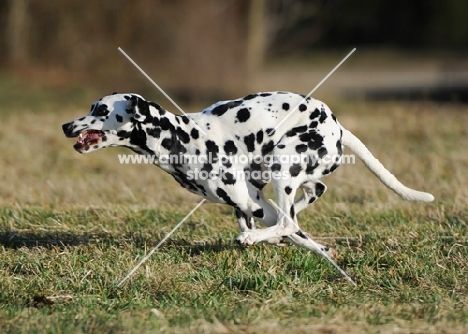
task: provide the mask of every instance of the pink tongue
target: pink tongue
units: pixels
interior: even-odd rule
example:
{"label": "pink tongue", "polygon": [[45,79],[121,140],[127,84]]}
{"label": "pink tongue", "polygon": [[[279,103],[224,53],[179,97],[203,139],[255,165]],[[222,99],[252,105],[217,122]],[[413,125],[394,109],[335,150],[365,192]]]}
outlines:
{"label": "pink tongue", "polygon": [[99,133],[97,132],[89,132],[91,133],[86,133],[88,134],[84,137],[91,139],[98,139],[99,137]]}
{"label": "pink tongue", "polygon": [[77,142],[80,144],[82,144],[86,142],[87,141],[95,139],[99,139],[99,132],[89,131],[90,132],[86,132],[83,136],[78,138]]}

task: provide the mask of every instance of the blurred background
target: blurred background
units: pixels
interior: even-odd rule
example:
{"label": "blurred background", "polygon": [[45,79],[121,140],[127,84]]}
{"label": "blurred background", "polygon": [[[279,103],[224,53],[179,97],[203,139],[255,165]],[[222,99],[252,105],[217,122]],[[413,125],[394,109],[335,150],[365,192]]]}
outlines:
{"label": "blurred background", "polygon": [[422,99],[466,102],[468,79],[468,24],[466,17],[468,2],[463,0],[404,0],[384,1],[362,0],[161,0],[65,1],[9,0],[0,2],[0,76],[5,99],[13,93],[12,84],[22,89],[50,89],[55,99],[83,98],[86,91],[94,91],[95,97],[114,92],[138,92],[149,98],[159,98],[158,92],[116,48],[120,47],[179,103],[210,102],[223,98],[233,98],[251,91],[266,90],[286,90],[307,93],[355,46],[358,50],[317,92],[318,97],[329,94],[370,99]]}

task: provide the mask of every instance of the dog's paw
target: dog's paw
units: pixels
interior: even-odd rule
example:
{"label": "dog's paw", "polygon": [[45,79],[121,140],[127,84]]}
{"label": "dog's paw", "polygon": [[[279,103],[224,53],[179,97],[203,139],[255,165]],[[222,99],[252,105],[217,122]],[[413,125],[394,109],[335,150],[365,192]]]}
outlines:
{"label": "dog's paw", "polygon": [[274,237],[272,238],[271,238],[264,240],[266,243],[274,245],[284,247],[282,246],[287,246],[291,245],[288,238],[286,237]]}
{"label": "dog's paw", "polygon": [[252,238],[252,233],[250,232],[243,232],[237,236],[235,242],[241,245],[248,246],[253,245],[258,242]]}

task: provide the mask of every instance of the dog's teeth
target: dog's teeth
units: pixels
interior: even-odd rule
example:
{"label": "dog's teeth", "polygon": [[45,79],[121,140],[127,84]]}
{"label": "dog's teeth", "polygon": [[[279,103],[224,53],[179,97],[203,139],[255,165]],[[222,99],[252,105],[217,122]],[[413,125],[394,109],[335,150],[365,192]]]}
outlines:
{"label": "dog's teeth", "polygon": [[81,132],[79,135],[80,140],[83,136],[83,133]]}

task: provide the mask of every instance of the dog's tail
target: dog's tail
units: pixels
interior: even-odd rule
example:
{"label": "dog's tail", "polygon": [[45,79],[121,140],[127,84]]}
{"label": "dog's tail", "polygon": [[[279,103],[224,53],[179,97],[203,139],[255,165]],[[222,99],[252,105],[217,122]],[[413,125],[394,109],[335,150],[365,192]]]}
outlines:
{"label": "dog's tail", "polygon": [[381,181],[385,185],[406,200],[413,201],[430,202],[434,200],[434,196],[428,193],[414,190],[405,186],[379,162],[379,160],[375,158],[363,143],[354,135],[349,131],[343,128],[342,143],[353,151],[364,163]]}

